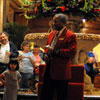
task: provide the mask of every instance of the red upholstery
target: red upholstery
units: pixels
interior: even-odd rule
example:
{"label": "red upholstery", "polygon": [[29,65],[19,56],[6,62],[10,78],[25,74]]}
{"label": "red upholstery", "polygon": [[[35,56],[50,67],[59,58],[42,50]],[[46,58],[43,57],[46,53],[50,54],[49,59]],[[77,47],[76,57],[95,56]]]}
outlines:
{"label": "red upholstery", "polygon": [[[84,78],[84,66],[82,65],[72,65],[72,78],[69,83],[68,90],[68,100],[84,100],[83,93],[85,92],[83,92]],[[43,66],[40,66],[40,74],[39,89],[38,100],[39,100],[39,98],[41,93],[42,83],[43,85],[42,79],[43,73],[42,73],[44,69],[45,71],[45,66],[41,65]],[[53,100],[56,100],[56,96],[55,99]]]}
{"label": "red upholstery", "polygon": [[72,65],[71,69],[72,73],[72,80],[71,78],[70,83],[83,83],[84,81],[84,66],[82,65]]}
{"label": "red upholstery", "polygon": [[68,90],[68,100],[84,100],[83,95],[84,91],[83,93],[83,83],[71,83],[73,84],[69,83]]}

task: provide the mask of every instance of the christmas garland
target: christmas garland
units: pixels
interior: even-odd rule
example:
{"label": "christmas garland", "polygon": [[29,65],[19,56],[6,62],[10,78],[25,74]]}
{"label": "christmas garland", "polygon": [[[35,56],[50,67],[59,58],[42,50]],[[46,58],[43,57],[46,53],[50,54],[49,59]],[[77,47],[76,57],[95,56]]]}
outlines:
{"label": "christmas garland", "polygon": [[[31,19],[35,17],[46,17],[51,16],[57,13],[64,13],[68,14],[73,13],[71,14],[75,13],[74,14],[78,13],[79,15],[84,17],[84,18],[88,20],[92,19],[96,20],[95,19],[100,16],[100,1],[98,0],[21,0],[23,1],[22,8],[25,12],[25,18],[27,19]],[[25,6],[26,4],[27,6],[27,7]]]}

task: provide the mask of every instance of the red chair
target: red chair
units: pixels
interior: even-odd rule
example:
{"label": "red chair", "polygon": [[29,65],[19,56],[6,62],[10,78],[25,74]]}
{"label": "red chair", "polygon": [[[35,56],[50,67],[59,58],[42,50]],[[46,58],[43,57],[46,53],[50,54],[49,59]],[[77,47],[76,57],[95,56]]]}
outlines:
{"label": "red chair", "polygon": [[[84,81],[84,66],[82,65],[72,65],[71,69],[72,71],[72,78],[69,82],[68,89],[68,100],[84,100],[84,95],[83,97],[84,93],[83,89]],[[38,100],[39,100],[39,98],[41,94],[41,90],[43,82],[41,81],[43,81],[43,77],[44,73],[43,73],[46,67],[46,65],[40,65],[39,69],[40,67],[39,72],[40,70],[39,74],[40,78],[39,76],[39,87],[38,96]],[[55,99],[53,100],[56,100],[56,96],[55,94]]]}

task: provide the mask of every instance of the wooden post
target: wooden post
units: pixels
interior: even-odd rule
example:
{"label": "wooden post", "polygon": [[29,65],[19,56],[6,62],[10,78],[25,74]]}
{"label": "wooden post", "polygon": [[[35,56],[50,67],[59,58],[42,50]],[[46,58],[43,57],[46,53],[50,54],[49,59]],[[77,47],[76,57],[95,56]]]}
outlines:
{"label": "wooden post", "polygon": [[2,31],[3,27],[3,2],[5,1],[1,0],[0,1],[0,33]]}
{"label": "wooden post", "polygon": [[9,0],[0,0],[0,32],[3,31],[3,27],[7,20],[8,11],[9,9]]}

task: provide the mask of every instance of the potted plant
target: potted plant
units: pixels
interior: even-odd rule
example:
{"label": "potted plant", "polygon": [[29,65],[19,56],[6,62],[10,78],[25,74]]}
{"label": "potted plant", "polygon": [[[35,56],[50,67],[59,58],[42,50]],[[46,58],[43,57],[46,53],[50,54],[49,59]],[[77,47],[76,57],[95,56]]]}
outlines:
{"label": "potted plant", "polygon": [[21,24],[19,24],[15,22],[13,23],[6,23],[4,26],[4,31],[6,31],[9,35],[9,40],[15,43],[18,49],[20,49],[20,46],[23,40],[24,40],[24,37],[26,33],[27,31],[28,33],[29,27]]}

